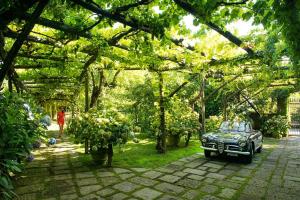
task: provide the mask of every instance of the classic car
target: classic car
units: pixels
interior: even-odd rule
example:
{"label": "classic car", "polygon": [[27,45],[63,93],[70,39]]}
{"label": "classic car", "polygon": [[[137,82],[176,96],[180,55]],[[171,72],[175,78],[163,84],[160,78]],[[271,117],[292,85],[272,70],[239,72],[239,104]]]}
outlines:
{"label": "classic car", "polygon": [[253,130],[250,122],[240,121],[242,122],[235,122],[225,121],[221,123],[219,130],[212,132],[207,133],[202,136],[201,139],[202,146],[200,147],[204,149],[205,157],[211,157],[211,151],[221,155],[236,156],[243,157],[247,163],[251,163],[254,153],[256,152],[260,153],[262,149],[263,141],[263,137],[261,132]]}

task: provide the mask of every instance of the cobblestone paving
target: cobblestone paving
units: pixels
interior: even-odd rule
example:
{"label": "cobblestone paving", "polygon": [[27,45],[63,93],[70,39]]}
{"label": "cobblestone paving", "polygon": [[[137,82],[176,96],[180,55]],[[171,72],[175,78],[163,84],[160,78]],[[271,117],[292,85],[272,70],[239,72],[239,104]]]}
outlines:
{"label": "cobblestone paving", "polygon": [[16,193],[19,195],[19,199],[41,199],[52,200],[56,199],[60,200],[71,199],[98,199],[119,200],[126,199],[134,200],[138,199],[147,200],[157,199],[161,200],[200,199],[212,200],[225,199],[237,199],[241,200],[258,199],[276,199],[281,200],[296,199],[300,199],[300,138],[290,138],[281,140],[277,146],[274,145],[264,146],[264,151],[260,154],[256,154],[253,163],[247,165],[240,162],[236,159],[231,159],[213,158],[209,160],[204,158],[203,154],[196,154],[192,156],[181,159],[163,167],[155,169],[133,168],[101,168],[93,166],[86,166],[75,159],[78,155],[75,150],[80,147],[69,142],[65,142],[58,144],[53,147],[41,149],[35,153],[36,160],[28,165],[25,171],[17,181]]}

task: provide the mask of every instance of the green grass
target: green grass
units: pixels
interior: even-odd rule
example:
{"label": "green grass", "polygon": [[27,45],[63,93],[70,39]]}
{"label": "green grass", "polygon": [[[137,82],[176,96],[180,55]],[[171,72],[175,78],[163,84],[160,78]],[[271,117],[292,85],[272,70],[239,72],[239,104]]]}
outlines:
{"label": "green grass", "polygon": [[200,149],[200,144],[198,140],[191,140],[188,147],[182,147],[185,145],[181,144],[179,148],[168,148],[166,154],[158,154],[155,148],[155,141],[149,140],[142,140],[138,143],[128,142],[123,149],[123,152],[120,152],[118,147],[114,147],[113,166],[126,167],[136,167],[151,168],[160,167],[184,157],[192,155],[198,152],[202,152],[202,149]]}
{"label": "green grass", "polygon": [[[190,140],[189,147],[184,147],[183,143],[179,145],[179,148],[174,148],[168,147],[166,154],[160,154],[156,152],[155,146],[156,144],[154,140],[144,139],[138,143],[134,143],[130,141],[123,147],[121,152],[119,147],[115,145],[114,149],[113,164],[112,162],[113,167],[121,167],[130,168],[134,167],[139,168],[154,168],[163,166],[168,164],[181,158],[189,156],[199,152],[204,152],[200,148],[200,144],[198,140]],[[75,159],[88,166],[94,166],[91,156],[84,154],[84,147],[76,150],[81,154]]]}

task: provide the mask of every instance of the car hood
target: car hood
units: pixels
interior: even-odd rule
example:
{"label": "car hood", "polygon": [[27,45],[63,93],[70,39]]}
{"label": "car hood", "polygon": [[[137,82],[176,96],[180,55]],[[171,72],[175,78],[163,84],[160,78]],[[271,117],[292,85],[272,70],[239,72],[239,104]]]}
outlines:
{"label": "car hood", "polygon": [[224,132],[218,131],[220,132],[212,132],[204,134],[202,137],[207,139],[209,141],[216,141],[233,142],[246,141],[248,139],[249,135],[248,133],[242,132]]}

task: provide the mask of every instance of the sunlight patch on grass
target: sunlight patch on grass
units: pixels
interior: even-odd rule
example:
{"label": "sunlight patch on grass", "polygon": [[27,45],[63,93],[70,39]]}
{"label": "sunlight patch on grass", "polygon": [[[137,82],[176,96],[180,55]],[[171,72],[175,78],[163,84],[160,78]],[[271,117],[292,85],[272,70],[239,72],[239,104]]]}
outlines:
{"label": "sunlight patch on grass", "polygon": [[160,167],[184,157],[189,156],[202,151],[199,146],[200,146],[199,140],[194,140],[190,141],[190,145],[184,148],[182,143],[179,148],[171,148],[170,146],[165,154],[158,154],[155,148],[156,142],[149,140],[143,140],[138,143],[128,142],[125,146],[122,152],[120,152],[118,147],[114,147],[113,166],[122,167],[138,167],[149,168]]}

